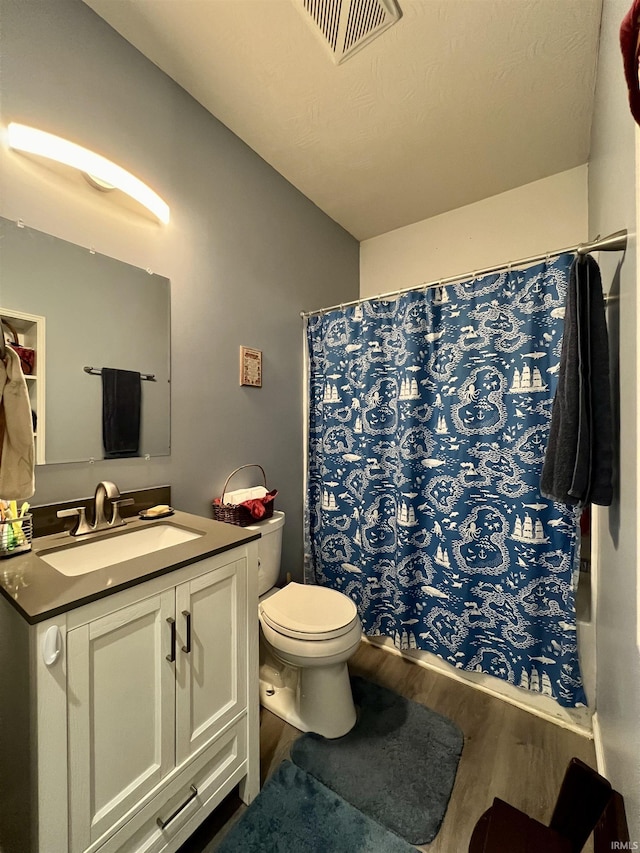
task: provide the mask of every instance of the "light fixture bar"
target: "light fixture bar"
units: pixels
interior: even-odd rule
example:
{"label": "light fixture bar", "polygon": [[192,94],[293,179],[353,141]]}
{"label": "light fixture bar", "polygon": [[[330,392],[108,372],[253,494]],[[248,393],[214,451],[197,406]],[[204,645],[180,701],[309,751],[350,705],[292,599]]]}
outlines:
{"label": "light fixture bar", "polygon": [[16,150],[48,158],[64,165],[77,169],[82,173],[90,175],[124,193],[145,207],[164,224],[168,224],[170,217],[169,206],[149,187],[129,172],[100,155],[55,135],[13,122],[8,125],[8,139],[9,147]]}

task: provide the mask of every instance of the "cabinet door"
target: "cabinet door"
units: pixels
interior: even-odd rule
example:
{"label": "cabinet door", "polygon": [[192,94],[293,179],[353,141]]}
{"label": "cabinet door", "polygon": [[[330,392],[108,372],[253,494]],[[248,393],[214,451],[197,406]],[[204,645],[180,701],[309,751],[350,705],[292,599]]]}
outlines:
{"label": "cabinet door", "polygon": [[69,790],[71,853],[79,853],[101,836],[122,817],[174,767],[175,743],[175,664],[167,659],[171,654],[171,633],[175,610],[174,590],[167,590],[70,631],[68,636],[69,766]]}
{"label": "cabinet door", "polygon": [[176,764],[180,765],[218,734],[224,726],[246,707],[246,584],[247,560],[243,558],[178,586],[176,590],[176,619],[178,626],[178,646],[176,666],[177,685],[176,700]]}

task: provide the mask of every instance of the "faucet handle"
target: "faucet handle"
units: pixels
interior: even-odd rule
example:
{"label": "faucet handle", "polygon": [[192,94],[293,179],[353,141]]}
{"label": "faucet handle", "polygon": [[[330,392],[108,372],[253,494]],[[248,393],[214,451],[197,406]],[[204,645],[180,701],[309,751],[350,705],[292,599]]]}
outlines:
{"label": "faucet handle", "polygon": [[120,507],[134,504],[135,502],[134,498],[130,497],[131,498],[124,498],[112,499],[111,504],[113,509],[111,521],[109,522],[109,526],[120,526],[126,523],[122,518],[119,511]]}
{"label": "faucet handle", "polygon": [[60,518],[77,518],[76,519],[69,529],[69,534],[73,536],[82,535],[92,531],[86,519],[86,508],[82,506],[57,511],[57,517]]}

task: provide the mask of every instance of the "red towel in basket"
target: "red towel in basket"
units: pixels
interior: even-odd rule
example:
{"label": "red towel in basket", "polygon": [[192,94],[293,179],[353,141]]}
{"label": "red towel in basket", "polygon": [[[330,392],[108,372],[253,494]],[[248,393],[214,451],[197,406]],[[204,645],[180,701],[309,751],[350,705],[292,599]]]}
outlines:
{"label": "red towel in basket", "polygon": [[[243,502],[237,505],[247,509],[254,518],[259,519],[265,515],[267,505],[274,500],[278,493],[278,490],[272,490],[266,494],[263,498],[251,499]],[[221,505],[221,498],[217,497],[213,500],[213,505]]]}
{"label": "red towel in basket", "polygon": [[266,505],[274,500],[277,494],[277,490],[272,490],[266,494],[263,498],[250,499],[241,503],[240,505],[249,511],[253,518],[260,519],[266,514]]}

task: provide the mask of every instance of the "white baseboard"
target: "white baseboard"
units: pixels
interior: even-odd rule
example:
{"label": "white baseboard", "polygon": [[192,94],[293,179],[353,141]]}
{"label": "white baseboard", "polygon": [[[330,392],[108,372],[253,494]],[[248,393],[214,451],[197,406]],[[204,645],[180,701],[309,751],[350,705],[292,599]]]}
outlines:
{"label": "white baseboard", "polygon": [[592,717],[592,724],[594,744],[596,755],[596,759],[597,769],[600,774],[608,779],[607,775],[604,754],[604,749],[602,739],[602,732],[600,726],[598,713],[595,711]]}

